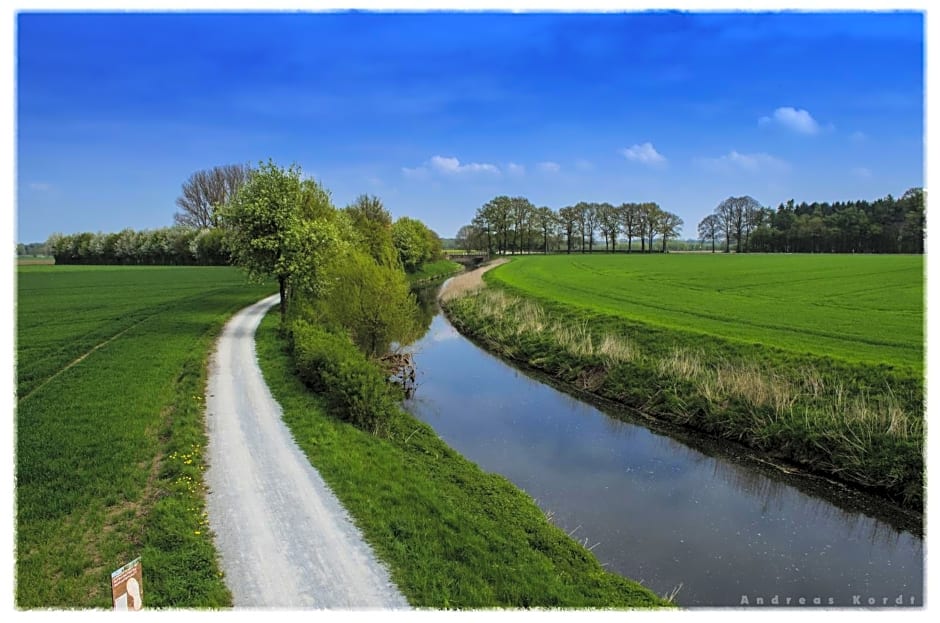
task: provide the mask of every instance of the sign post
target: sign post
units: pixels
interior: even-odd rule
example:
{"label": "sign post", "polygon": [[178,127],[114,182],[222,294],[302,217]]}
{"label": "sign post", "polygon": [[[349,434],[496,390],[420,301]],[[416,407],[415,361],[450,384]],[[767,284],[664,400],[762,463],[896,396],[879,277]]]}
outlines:
{"label": "sign post", "polygon": [[114,610],[140,610],[142,606],[142,570],[141,561],[139,557],[111,573],[111,585]]}

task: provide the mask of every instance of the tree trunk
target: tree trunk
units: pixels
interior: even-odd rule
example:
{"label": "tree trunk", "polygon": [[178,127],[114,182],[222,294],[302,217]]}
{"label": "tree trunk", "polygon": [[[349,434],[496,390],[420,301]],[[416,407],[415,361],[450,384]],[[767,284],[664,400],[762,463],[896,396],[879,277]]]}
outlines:
{"label": "tree trunk", "polygon": [[285,322],[287,306],[286,295],[286,277],[280,275],[278,278],[279,285],[280,303],[281,326],[284,326]]}

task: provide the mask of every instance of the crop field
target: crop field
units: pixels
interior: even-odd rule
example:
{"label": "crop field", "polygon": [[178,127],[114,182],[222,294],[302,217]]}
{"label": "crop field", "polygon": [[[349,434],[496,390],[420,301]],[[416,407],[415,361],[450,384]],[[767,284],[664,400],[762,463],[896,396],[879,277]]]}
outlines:
{"label": "crop field", "polygon": [[147,607],[226,605],[231,599],[219,575],[215,551],[205,529],[202,477],[204,363],[218,332],[229,314],[273,291],[274,287],[248,285],[239,270],[223,267],[96,267],[31,265],[18,267],[16,313],[16,603],[18,607],[110,607],[109,572],[141,555],[144,569],[144,597]]}
{"label": "crop field", "polygon": [[864,364],[885,364],[917,372],[923,369],[924,339],[923,256],[885,255],[731,255],[713,254],[587,255],[524,256],[487,274],[488,280],[509,286],[523,294],[650,325],[705,334],[724,339],[767,345],[800,354],[821,355]]}

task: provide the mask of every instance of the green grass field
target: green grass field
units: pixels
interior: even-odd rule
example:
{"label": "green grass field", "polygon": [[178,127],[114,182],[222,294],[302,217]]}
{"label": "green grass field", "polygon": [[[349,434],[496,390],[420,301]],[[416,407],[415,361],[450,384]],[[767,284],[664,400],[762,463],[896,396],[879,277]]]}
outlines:
{"label": "green grass field", "polygon": [[486,275],[493,282],[507,285],[524,294],[651,325],[712,335],[720,338],[768,345],[794,352],[828,356],[856,362],[889,364],[920,370],[923,366],[924,343],[923,320],[923,257],[895,255],[728,255],[717,254],[619,255],[584,255],[522,256]]}
{"label": "green grass field", "polygon": [[237,269],[218,267],[96,267],[20,266],[17,271],[16,531],[16,603],[18,607],[110,607],[109,572],[140,555],[143,559],[145,604],[149,607],[227,605],[231,599],[220,577],[215,551],[205,527],[202,450],[205,440],[203,395],[206,358],[225,319],[233,312],[275,290],[270,286],[251,286]]}

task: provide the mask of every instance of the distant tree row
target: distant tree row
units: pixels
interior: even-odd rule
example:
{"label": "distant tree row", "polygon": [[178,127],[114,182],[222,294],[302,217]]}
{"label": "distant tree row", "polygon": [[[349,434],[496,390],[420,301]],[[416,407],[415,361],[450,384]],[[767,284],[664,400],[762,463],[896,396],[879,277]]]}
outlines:
{"label": "distant tree row", "polygon": [[715,252],[718,247],[729,253],[733,246],[736,252],[854,253],[924,253],[925,198],[923,188],[911,188],[896,200],[890,195],[872,202],[855,201],[828,203],[797,204],[792,200],[778,206],[777,211],[763,207],[751,197],[730,197],[719,204],[713,214],[706,216],[698,225],[699,238]]}
{"label": "distant tree row", "polygon": [[[232,233],[224,218],[226,209],[238,201],[239,192],[246,188],[257,193],[264,183],[294,184],[300,172],[291,169],[284,171],[269,163],[256,169],[243,165],[225,165],[195,172],[182,185],[181,194],[176,203],[181,210],[174,215],[176,226],[144,231],[124,230],[118,233],[53,234],[41,247],[55,258],[57,264],[228,265],[231,260]],[[370,250],[375,261],[388,266],[400,266],[407,272],[417,271],[423,264],[444,257],[440,238],[419,220],[403,217],[394,222],[378,197],[362,195],[340,212],[342,218],[351,221],[348,230],[357,243]],[[332,207],[328,194],[320,199],[319,194],[327,192],[313,180],[306,179],[298,191],[314,218],[319,217],[313,207],[320,204]],[[19,244],[17,254],[26,254],[27,246]],[[258,174],[265,176],[253,185],[249,185]]]}
{"label": "distant tree row", "polygon": [[224,265],[229,263],[229,255],[223,245],[223,233],[217,229],[196,229],[178,226],[139,231],[125,229],[117,233],[94,233],[88,232],[66,235],[55,233],[45,242],[48,253],[54,256],[56,264],[113,264],[136,265]]}
{"label": "distant tree row", "polygon": [[461,228],[455,243],[462,248],[487,251],[494,254],[564,251],[568,253],[577,252],[593,252],[603,238],[605,251],[616,252],[618,238],[623,234],[626,238],[628,252],[634,251],[634,240],[639,241],[640,252],[653,252],[655,238],[659,238],[659,251],[665,252],[668,239],[677,237],[683,222],[676,214],[663,210],[655,203],[626,203],[620,204],[580,202],[573,206],[563,207],[556,212],[548,207],[537,207],[524,197],[498,196],[479,208],[471,223]]}
{"label": "distant tree row", "polygon": [[16,243],[16,256],[40,256],[48,254],[46,243],[42,242],[38,243]]}

